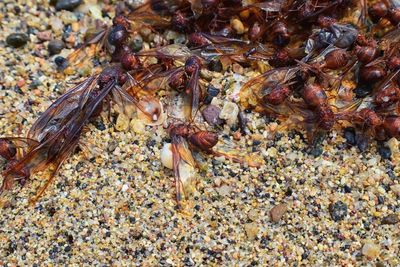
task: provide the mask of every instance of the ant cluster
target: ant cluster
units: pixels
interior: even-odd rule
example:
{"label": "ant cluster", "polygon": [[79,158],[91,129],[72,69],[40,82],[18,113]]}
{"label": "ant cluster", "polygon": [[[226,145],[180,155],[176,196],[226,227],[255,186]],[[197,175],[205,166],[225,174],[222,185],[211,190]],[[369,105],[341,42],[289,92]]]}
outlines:
{"label": "ant cluster", "polygon": [[[6,160],[1,191],[10,190],[15,183],[25,184],[33,173],[46,169],[51,169],[51,176],[32,201],[38,199],[51,182],[60,166],[73,152],[78,145],[84,126],[102,113],[103,104],[114,102],[127,117],[135,116],[148,125],[166,125],[164,108],[156,93],[160,90],[175,90],[181,99],[185,122],[171,122],[166,128],[171,140],[172,166],[175,177],[177,200],[179,204],[185,189],[182,181],[182,163],[195,166],[191,151],[196,150],[216,156],[223,156],[245,165],[257,167],[260,163],[230,152],[217,151],[218,135],[214,132],[201,129],[191,123],[209,103],[211,91],[205,90],[207,83],[200,75],[202,70],[219,71],[229,69],[235,63],[248,68],[264,61],[267,71],[247,81],[240,90],[240,102],[243,108],[250,109],[268,115],[296,119],[307,131],[310,144],[336,126],[351,125],[360,132],[380,140],[400,137],[400,27],[400,3],[395,0],[370,1],[364,0],[276,0],[264,1],[216,0],[150,0],[139,7],[119,12],[110,26],[102,25],[85,43],[66,58],[57,58],[56,63],[60,70],[76,67],[90,57],[108,56],[107,66],[70,89],[50,106],[33,125],[26,138],[16,137],[0,138],[0,156]],[[132,35],[140,33],[144,29],[156,34],[173,31],[185,36],[185,42],[181,44],[172,44],[165,40],[151,48],[136,51],[132,45]]]}

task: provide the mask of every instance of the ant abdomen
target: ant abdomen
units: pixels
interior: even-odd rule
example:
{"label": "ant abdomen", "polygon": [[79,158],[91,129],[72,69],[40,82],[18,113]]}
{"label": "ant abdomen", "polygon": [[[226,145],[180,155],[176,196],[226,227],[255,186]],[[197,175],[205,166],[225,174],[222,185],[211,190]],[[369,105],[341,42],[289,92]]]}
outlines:
{"label": "ant abdomen", "polygon": [[214,147],[218,142],[218,135],[215,133],[208,131],[199,131],[189,135],[188,140],[191,144],[198,148],[202,150],[207,151]]}
{"label": "ant abdomen", "polygon": [[364,64],[368,64],[369,63],[379,56],[379,52],[380,53],[378,48],[370,46],[364,46],[362,47],[358,47],[356,51],[357,55],[357,59]]}
{"label": "ant abdomen", "polygon": [[322,104],[321,106],[317,108],[316,113],[317,111],[318,121],[318,127],[319,127],[324,130],[331,130],[335,122],[335,115],[332,110],[330,106],[327,104]]}
{"label": "ant abdomen", "polygon": [[276,45],[282,47],[283,47],[289,44],[290,40],[290,35],[287,26],[284,22],[278,22],[273,26],[272,30],[272,34],[273,38],[272,42]]}
{"label": "ant abdomen", "polygon": [[108,42],[112,45],[117,46],[115,47],[120,47],[125,44],[126,41],[128,37],[128,32],[125,26],[121,25],[122,24],[117,24],[111,28],[111,30],[108,36]]}
{"label": "ant abdomen", "polygon": [[399,101],[400,99],[400,90],[399,88],[394,86],[390,86],[378,92],[375,96],[375,104],[379,107],[387,107]]}
{"label": "ant abdomen", "polygon": [[275,105],[279,105],[283,103],[286,100],[290,93],[290,89],[286,86],[282,86],[279,85],[275,86],[274,86],[269,93],[264,96],[263,97],[263,101],[264,101],[268,104]]}
{"label": "ant abdomen", "polygon": [[378,2],[374,4],[368,9],[368,13],[371,19],[374,23],[376,23],[382,18],[386,16],[388,12],[388,9],[386,5],[382,2]]}
{"label": "ant abdomen", "polygon": [[337,69],[341,68],[347,65],[348,62],[350,57],[348,53],[345,50],[341,49],[337,49],[328,53],[325,57],[325,61],[323,65],[326,68],[334,70]]}
{"label": "ant abdomen", "polygon": [[325,92],[321,87],[320,85],[312,84],[306,84],[303,89],[303,95],[302,93],[303,98],[306,103],[307,104],[312,107],[317,107],[321,106],[326,103],[327,99],[327,96]]}
{"label": "ant abdomen", "polygon": [[16,156],[17,150],[14,144],[8,140],[6,139],[0,139],[0,156],[7,160],[10,160]]}
{"label": "ant abdomen", "polygon": [[364,66],[360,68],[359,75],[360,79],[365,82],[370,83],[374,83],[379,81],[385,77],[387,73],[386,70],[379,66],[370,66],[368,67]]}
{"label": "ant abdomen", "polygon": [[200,58],[196,56],[192,56],[188,58],[185,63],[185,72],[189,75],[193,74],[194,72],[199,70],[201,68],[202,64]]}
{"label": "ant abdomen", "polygon": [[398,116],[388,116],[390,117],[386,117],[383,122],[383,127],[387,136],[390,137],[400,138],[400,117]]}

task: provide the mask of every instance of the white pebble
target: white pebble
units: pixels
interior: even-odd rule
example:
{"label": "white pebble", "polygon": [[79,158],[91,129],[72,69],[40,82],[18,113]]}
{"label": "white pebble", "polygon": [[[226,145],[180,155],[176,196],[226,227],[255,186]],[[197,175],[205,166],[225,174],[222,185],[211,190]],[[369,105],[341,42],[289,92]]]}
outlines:
{"label": "white pebble", "polygon": [[231,102],[225,102],[225,103],[219,115],[220,118],[226,120],[227,124],[229,125],[233,125],[236,121],[239,113],[239,109],[237,105],[235,103]]}
{"label": "white pebble", "polygon": [[380,249],[378,245],[377,245],[372,242],[368,241],[369,242],[365,243],[362,249],[362,254],[370,259],[374,259],[378,257],[380,253]]}
{"label": "white pebble", "polygon": [[172,147],[171,143],[165,143],[161,151],[161,156],[160,154],[161,162],[165,167],[166,167],[170,169],[174,168],[173,167],[173,160]]}
{"label": "white pebble", "polygon": [[121,191],[122,189],[122,192],[128,191],[126,190],[130,187],[126,184],[125,183],[122,187]]}

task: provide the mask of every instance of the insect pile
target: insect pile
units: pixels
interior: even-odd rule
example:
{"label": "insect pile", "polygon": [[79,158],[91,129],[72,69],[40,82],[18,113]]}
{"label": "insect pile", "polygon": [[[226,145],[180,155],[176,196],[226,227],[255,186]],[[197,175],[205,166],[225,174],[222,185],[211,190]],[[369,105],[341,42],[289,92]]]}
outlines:
{"label": "insect pile", "polygon": [[[246,166],[258,167],[261,163],[256,158],[242,155],[236,151],[218,149],[219,130],[224,122],[218,115],[211,121],[205,114],[216,107],[210,104],[214,96],[226,94],[223,88],[215,88],[206,76],[207,72],[233,72],[238,65],[245,70],[259,69],[260,74],[242,83],[236,98],[237,104],[228,105],[226,114],[237,114],[242,134],[247,132],[245,116],[241,110],[251,110],[292,122],[306,130],[310,144],[315,144],[335,127],[352,127],[361,135],[383,141],[393,137],[400,138],[400,2],[396,0],[375,1],[335,0],[331,1],[313,0],[279,0],[259,1],[223,0],[151,0],[133,9],[126,8],[119,12],[109,25],[99,23],[94,33],[88,34],[84,43],[66,58],[57,57],[55,62],[60,72],[68,73],[82,67],[90,61],[102,59],[100,64],[89,77],[85,77],[52,104],[33,124],[26,137],[4,137],[0,139],[0,156],[5,160],[1,192],[9,190],[17,183],[24,185],[34,173],[50,168],[51,173],[44,186],[40,188],[32,201],[36,201],[52,181],[61,165],[76,149],[85,126],[113,104],[130,119],[134,117],[150,127],[164,127],[172,141],[162,152],[173,156],[160,155],[163,163],[174,170],[178,206],[184,197],[187,180],[184,176],[184,169],[197,167],[192,152],[197,151],[214,156],[227,158]],[[151,47],[136,48],[134,37],[144,33],[158,37],[151,43]],[[162,90],[173,92],[173,98],[164,98],[159,94]]]}

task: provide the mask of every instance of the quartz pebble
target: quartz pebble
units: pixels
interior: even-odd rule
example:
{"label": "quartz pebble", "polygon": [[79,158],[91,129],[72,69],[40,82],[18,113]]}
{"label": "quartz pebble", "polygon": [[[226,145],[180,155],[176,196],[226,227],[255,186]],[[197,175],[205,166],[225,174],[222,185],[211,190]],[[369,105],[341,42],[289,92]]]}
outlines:
{"label": "quartz pebble", "polygon": [[128,117],[122,113],[120,115],[119,113],[117,120],[115,128],[119,131],[125,131],[129,128],[129,124],[130,122]]}
{"label": "quartz pebble", "polygon": [[236,123],[239,112],[239,109],[236,103],[226,101],[219,115],[220,118],[226,120],[226,121],[228,125],[232,125]]}
{"label": "quartz pebble", "polygon": [[398,196],[400,196],[400,184],[396,184],[394,185],[393,185],[389,188]]}
{"label": "quartz pebble", "polygon": [[161,163],[166,167],[170,169],[174,168],[173,167],[173,160],[172,147],[171,143],[164,143],[163,147],[161,151],[160,160],[161,158]]}
{"label": "quartz pebble", "polygon": [[244,228],[247,236],[249,240],[253,240],[255,239],[257,235],[259,230],[257,224],[255,223],[248,223],[244,225]]}
{"label": "quartz pebble", "polygon": [[142,134],[144,133],[146,128],[144,122],[142,120],[136,119],[132,119],[130,123],[130,129],[132,130],[137,134]]}
{"label": "quartz pebble", "polygon": [[371,241],[368,241],[363,245],[362,250],[362,254],[368,258],[370,259],[374,259],[378,257],[380,253],[380,249],[378,245],[377,245]]}

